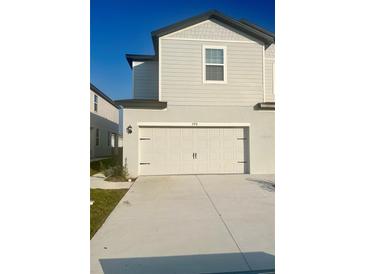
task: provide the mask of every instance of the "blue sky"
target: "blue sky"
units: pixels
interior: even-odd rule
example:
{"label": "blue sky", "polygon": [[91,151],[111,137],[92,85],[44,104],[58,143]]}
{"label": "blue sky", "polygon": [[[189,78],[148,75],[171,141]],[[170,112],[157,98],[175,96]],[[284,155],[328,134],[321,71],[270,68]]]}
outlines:
{"label": "blue sky", "polygon": [[91,31],[90,35],[91,39],[90,76],[93,84],[113,99],[131,98],[131,70],[125,58],[125,53],[148,54],[154,54],[150,32],[176,22],[199,14],[211,9],[215,9],[228,16],[238,19],[243,18],[274,33],[275,23],[274,0],[200,0],[166,1],[159,0],[143,1],[133,0],[91,0],[91,10],[90,19]]}

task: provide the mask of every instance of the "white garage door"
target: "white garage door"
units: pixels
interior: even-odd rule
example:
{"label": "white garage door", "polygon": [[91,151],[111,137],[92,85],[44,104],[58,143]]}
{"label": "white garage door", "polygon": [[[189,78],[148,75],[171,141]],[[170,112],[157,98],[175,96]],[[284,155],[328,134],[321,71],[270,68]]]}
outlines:
{"label": "white garage door", "polygon": [[249,166],[248,159],[248,128],[192,128],[186,127],[182,128],[176,127],[141,127],[139,134],[139,153],[140,175],[147,175],[178,174],[200,174],[233,173],[248,173]]}

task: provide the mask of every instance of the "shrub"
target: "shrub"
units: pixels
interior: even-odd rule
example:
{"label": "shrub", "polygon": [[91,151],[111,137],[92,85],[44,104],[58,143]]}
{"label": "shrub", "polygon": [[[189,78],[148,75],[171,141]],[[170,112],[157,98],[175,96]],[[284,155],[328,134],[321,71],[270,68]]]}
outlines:
{"label": "shrub", "polygon": [[113,154],[111,160],[111,165],[114,166],[122,165],[122,155],[120,154]]}
{"label": "shrub", "polygon": [[107,158],[102,160],[90,162],[90,169],[97,173],[97,172],[101,172],[112,166],[113,166],[117,165],[113,163],[116,162],[111,158]]}
{"label": "shrub", "polygon": [[104,171],[104,175],[108,178],[114,178],[122,180],[126,180],[129,175],[127,169],[121,165],[120,164],[109,168]]}

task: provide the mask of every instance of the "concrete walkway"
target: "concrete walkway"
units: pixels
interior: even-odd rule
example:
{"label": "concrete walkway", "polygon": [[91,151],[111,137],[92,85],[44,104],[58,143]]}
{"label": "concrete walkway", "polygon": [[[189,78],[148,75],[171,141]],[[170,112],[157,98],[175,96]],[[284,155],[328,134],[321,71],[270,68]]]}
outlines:
{"label": "concrete walkway", "polygon": [[104,181],[106,177],[92,176],[90,178],[90,188],[95,189],[95,188],[106,189],[129,189],[133,183],[134,182],[112,182]]}
{"label": "concrete walkway", "polygon": [[213,274],[232,272],[245,273],[273,273],[274,265],[274,184],[273,176],[225,175],[193,175],[189,176],[159,176],[139,177],[91,241],[91,274],[136,274],[179,273],[184,274],[197,273],[209,273]]}

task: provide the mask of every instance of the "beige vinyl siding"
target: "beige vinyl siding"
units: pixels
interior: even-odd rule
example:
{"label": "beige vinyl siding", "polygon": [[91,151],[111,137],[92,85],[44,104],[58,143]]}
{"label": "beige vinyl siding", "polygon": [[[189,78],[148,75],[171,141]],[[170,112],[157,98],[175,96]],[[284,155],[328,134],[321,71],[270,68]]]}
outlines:
{"label": "beige vinyl siding", "polygon": [[274,96],[273,83],[274,85],[273,78],[274,77],[273,72],[274,60],[270,59],[266,59],[265,66],[265,101],[268,102],[272,102],[275,100]]}
{"label": "beige vinyl siding", "polygon": [[268,48],[265,49],[265,54],[266,58],[273,58],[274,60],[275,56],[275,44],[271,44]]}
{"label": "beige vinyl siding", "polygon": [[[111,145],[108,145],[108,139],[110,136],[110,134],[119,134],[119,109],[118,109],[100,96],[91,90],[90,91],[90,154],[91,158],[104,157],[110,156],[112,153],[112,149]],[[94,111],[94,95],[98,95],[98,107],[97,112]],[[97,128],[99,131],[99,144],[100,145],[96,146],[96,134]]]}
{"label": "beige vinyl siding", "polygon": [[[119,124],[119,109],[118,109],[107,101],[97,94],[90,90],[90,112],[95,114],[110,121],[114,123]],[[97,112],[94,111],[94,95],[98,95],[98,105]]]}
{"label": "beige vinyl siding", "polygon": [[254,40],[246,34],[238,31],[232,28],[231,27],[213,19],[214,20],[207,20],[189,28],[184,29],[171,34],[166,36],[170,38],[189,39],[198,39],[219,40],[245,41],[252,42]]}
{"label": "beige vinyl siding", "polygon": [[[246,43],[206,41],[174,40],[175,39],[161,39],[161,100],[166,101],[171,105],[223,105],[251,106],[263,100],[263,46],[257,43]],[[225,46],[227,59],[227,84],[221,84],[203,83],[203,60],[202,51],[203,45],[210,46]]]}
{"label": "beige vinyl siding", "polygon": [[274,75],[275,55],[275,44],[271,44],[268,48],[265,49],[265,101],[275,101],[274,88]]}
{"label": "beige vinyl siding", "polygon": [[158,99],[158,61],[146,61],[144,62],[133,62],[133,90],[135,99]]}

